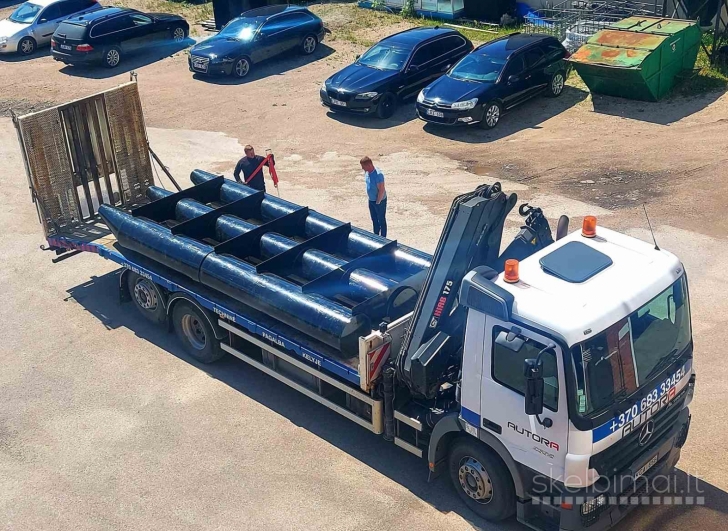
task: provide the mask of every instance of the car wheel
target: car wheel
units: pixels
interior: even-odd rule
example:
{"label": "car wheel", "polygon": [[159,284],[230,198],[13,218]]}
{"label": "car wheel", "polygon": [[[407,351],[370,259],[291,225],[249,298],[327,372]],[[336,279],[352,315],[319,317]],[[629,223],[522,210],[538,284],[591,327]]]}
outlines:
{"label": "car wheel", "polygon": [[103,65],[107,68],[114,68],[118,66],[121,61],[121,49],[117,46],[112,46],[106,49],[105,49],[102,61]]}
{"label": "car wheel", "polygon": [[378,118],[382,119],[386,119],[391,117],[395,113],[397,106],[397,100],[395,95],[391,93],[385,93],[381,98],[376,112]]}
{"label": "car wheel", "polygon": [[312,35],[307,35],[304,39],[301,45],[301,51],[303,55],[311,55],[316,50],[318,43],[316,36]]}
{"label": "car wheel", "polygon": [[484,109],[482,122],[481,120],[481,126],[485,129],[491,129],[497,126],[499,122],[502,112],[502,107],[500,103],[493,101],[486,104]]}
{"label": "car wheel", "polygon": [[557,71],[552,77],[547,90],[546,93],[549,97],[558,97],[563,91],[565,84],[565,73],[562,71]]}
{"label": "car wheel", "polygon": [[250,70],[251,66],[250,61],[244,57],[239,59],[234,63],[231,71],[231,75],[237,78],[241,79],[247,76]]}
{"label": "car wheel", "polygon": [[24,37],[19,41],[18,46],[18,52],[23,55],[30,55],[34,53],[36,49],[36,43],[34,39],[30,37]]}
{"label": "car wheel", "polygon": [[171,33],[171,37],[174,42],[179,43],[184,41],[187,37],[188,33],[185,27],[177,26],[172,29]]}

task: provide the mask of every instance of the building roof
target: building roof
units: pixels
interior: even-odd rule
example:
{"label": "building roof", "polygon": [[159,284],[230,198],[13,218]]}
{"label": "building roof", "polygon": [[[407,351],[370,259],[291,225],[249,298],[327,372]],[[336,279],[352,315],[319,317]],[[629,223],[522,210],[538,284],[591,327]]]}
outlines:
{"label": "building roof", "polygon": [[[654,245],[598,226],[596,238],[586,238],[576,231],[520,262],[519,269],[520,282],[513,284],[505,283],[502,273],[495,282],[514,295],[513,315],[522,320],[533,323],[550,330],[564,338],[570,347],[599,333],[645,304],[664,290],[681,276],[683,268],[678,258],[668,251],[654,249]],[[612,263],[582,282],[567,281],[545,271],[540,262],[545,257],[571,242],[579,242],[610,258]]]}

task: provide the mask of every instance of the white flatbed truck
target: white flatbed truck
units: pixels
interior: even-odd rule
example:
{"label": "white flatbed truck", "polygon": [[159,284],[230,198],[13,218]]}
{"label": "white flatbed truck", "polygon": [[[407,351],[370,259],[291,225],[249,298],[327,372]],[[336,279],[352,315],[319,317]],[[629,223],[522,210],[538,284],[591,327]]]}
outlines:
{"label": "white flatbed truck", "polygon": [[[555,242],[540,209],[521,207],[527,222],[513,243],[499,255],[503,222],[517,199],[493,184],[456,198],[413,312],[360,338],[358,356],[341,357],[280,325],[275,316],[262,314],[147,260],[125,252],[92,211],[109,196],[88,203],[85,219],[63,225],[49,201],[52,176],[38,174],[26,153],[30,185],[50,248],[63,256],[70,251],[91,251],[124,267],[120,286],[121,300],[131,300],[143,314],[174,329],[192,357],[208,359],[200,354],[214,348],[232,355],[426,461],[432,477],[445,473],[469,508],[486,520],[499,521],[515,514],[520,522],[539,530],[612,529],[634,506],[629,499],[651,492],[653,479],[669,473],[677,462],[688,434],[695,377],[687,279],[682,263],[668,251],[596,225],[594,218],[585,218],[583,228],[569,234],[560,222]],[[62,199],[78,211],[84,209],[69,194]],[[21,145],[27,150],[28,141],[19,126]]]}

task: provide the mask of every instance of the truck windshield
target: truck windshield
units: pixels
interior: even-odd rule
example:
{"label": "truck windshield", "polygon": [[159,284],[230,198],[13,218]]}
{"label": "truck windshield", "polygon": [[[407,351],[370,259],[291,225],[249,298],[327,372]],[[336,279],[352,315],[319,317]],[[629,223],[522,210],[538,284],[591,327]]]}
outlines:
{"label": "truck windshield", "polygon": [[571,348],[576,375],[576,410],[583,416],[593,416],[616,402],[629,396],[641,386],[649,382],[679,356],[691,340],[690,318],[687,286],[684,275],[667,289],[639,309],[592,338]]}

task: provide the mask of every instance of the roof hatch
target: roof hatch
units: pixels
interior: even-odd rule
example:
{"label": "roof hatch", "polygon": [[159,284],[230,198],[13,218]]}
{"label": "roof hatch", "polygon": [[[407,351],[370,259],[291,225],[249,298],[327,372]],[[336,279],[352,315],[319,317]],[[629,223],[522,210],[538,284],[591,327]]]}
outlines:
{"label": "roof hatch", "polygon": [[540,260],[541,267],[546,272],[568,282],[575,283],[585,282],[614,263],[610,257],[581,242],[572,241],[544,256]]}

